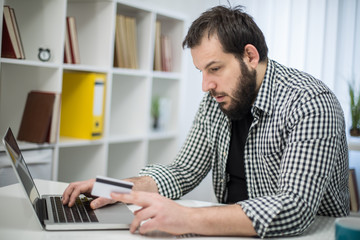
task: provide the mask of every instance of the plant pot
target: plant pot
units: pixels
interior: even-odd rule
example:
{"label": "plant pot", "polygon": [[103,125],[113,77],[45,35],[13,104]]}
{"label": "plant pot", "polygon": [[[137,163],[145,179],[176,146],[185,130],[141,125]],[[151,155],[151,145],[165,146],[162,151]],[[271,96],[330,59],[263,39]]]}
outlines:
{"label": "plant pot", "polygon": [[351,128],[350,131],[350,135],[356,137],[360,136],[360,129],[358,128]]}
{"label": "plant pot", "polygon": [[159,118],[157,117],[153,117],[153,129],[155,129],[155,130],[159,128]]}

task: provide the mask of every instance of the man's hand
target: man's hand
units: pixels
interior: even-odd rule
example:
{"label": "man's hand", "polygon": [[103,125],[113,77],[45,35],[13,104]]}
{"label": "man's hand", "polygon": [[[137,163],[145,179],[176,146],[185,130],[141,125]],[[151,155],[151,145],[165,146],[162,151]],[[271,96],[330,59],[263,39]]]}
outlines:
{"label": "man's hand", "polygon": [[[76,198],[81,194],[84,194],[89,196],[92,190],[95,180],[94,178],[89,180],[70,183],[68,187],[65,190],[63,194],[62,199],[63,204],[72,207],[75,203]],[[145,176],[141,177],[137,177],[125,179],[127,181],[133,182],[134,184],[133,190],[149,191],[156,192],[158,191],[155,181],[150,177]],[[92,209],[96,209],[116,202],[115,200],[100,197],[93,200],[90,205]]]}
{"label": "man's hand", "polygon": [[175,235],[179,235],[193,233],[202,235],[225,236],[257,236],[251,221],[245,214],[240,205],[236,204],[230,205],[196,208],[182,206],[177,203],[158,194],[154,193],[133,191],[129,194],[112,193],[111,196],[114,200],[137,205],[142,208],[134,212],[135,217],[129,229],[133,233],[137,230],[142,234],[148,233],[156,230],[169,233]]}
{"label": "man's hand", "polygon": [[[115,201],[120,201],[126,203],[131,203],[143,207],[135,212],[134,211],[135,217],[131,225],[130,230],[133,234],[138,229],[141,234],[149,233],[156,230],[169,233],[175,235],[190,233],[188,217],[187,213],[190,213],[190,208],[182,206],[173,201],[162,196],[156,193],[133,191],[129,194],[112,193],[111,196]],[[143,224],[142,222],[146,220]]]}
{"label": "man's hand", "polygon": [[[90,180],[71,183],[65,190],[62,197],[62,202],[65,206],[67,204],[69,207],[73,206],[77,197],[81,194],[90,195],[92,189],[95,181],[95,179],[90,179]],[[93,200],[90,205],[92,209],[94,209],[99,208],[108,204],[114,203],[116,201],[109,199],[100,197]]]}

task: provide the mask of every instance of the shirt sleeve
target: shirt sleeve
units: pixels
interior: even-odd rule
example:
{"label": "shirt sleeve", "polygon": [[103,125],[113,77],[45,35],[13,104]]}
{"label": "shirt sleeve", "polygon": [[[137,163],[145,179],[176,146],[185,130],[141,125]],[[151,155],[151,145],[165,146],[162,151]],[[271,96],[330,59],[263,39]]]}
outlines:
{"label": "shirt sleeve", "polygon": [[[310,99],[301,100],[287,113],[286,128],[286,144],[281,158],[279,169],[269,167],[269,174],[274,174],[274,170],[278,177],[275,184],[276,188],[276,194],[256,197],[239,203],[248,217],[252,220],[254,228],[260,237],[269,237],[302,234],[314,220],[324,195],[332,181],[336,180],[340,186],[345,186],[347,170],[347,148],[343,115],[340,105],[330,93],[322,93]],[[341,201],[346,201],[347,197],[343,194],[345,189],[333,189],[333,201],[338,202],[338,206],[345,206]],[[339,207],[339,209],[329,209],[329,213],[347,215],[347,209]],[[273,161],[265,157],[260,161]],[[334,169],[337,164],[336,172]]]}
{"label": "shirt sleeve", "polygon": [[207,142],[204,120],[205,119],[204,108],[206,98],[205,96],[196,115],[194,122],[184,144],[172,164],[166,165],[155,164],[147,166],[139,172],[139,176],[150,176],[155,180],[160,194],[172,199],[177,199],[184,195],[196,187],[206,176],[210,170],[211,166],[211,146]]}

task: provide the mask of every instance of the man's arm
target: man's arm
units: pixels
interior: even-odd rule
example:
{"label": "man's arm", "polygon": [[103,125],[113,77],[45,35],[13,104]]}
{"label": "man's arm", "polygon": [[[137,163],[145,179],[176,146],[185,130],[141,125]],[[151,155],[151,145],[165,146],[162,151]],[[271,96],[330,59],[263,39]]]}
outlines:
{"label": "man's arm", "polygon": [[112,196],[114,200],[135,204],[143,208],[135,212],[135,218],[131,225],[130,231],[134,233],[137,229],[142,234],[157,230],[177,235],[192,233],[203,235],[239,236],[257,236],[251,221],[242,210],[241,206],[237,205],[228,205],[212,207],[197,208],[193,208],[182,206],[173,201],[158,194],[145,192],[134,191],[130,194],[123,194],[113,193]]}
{"label": "man's arm", "polygon": [[136,177],[125,179],[123,180],[128,181],[129,181],[134,183],[133,190],[136,191],[142,191],[158,193],[158,189],[156,183],[153,178],[152,178],[148,176],[139,176],[141,177]]}
{"label": "man's arm", "polygon": [[221,122],[214,125],[210,123],[208,114],[218,108],[218,104],[212,99],[211,95],[206,93],[200,105],[192,126],[183,145],[172,163],[167,165],[159,164],[151,164],[142,169],[139,174],[141,176],[150,176],[155,180],[159,193],[164,196],[171,199],[178,199],[196,187],[208,174],[212,166],[212,162],[214,158],[214,140],[210,139],[209,129],[219,130],[220,128],[219,124],[227,124],[222,121],[218,121]]}
{"label": "man's arm", "polygon": [[253,226],[252,222],[244,212],[239,204],[235,204],[233,205],[227,205],[214,207],[200,208],[190,208],[190,217],[189,226],[193,228],[189,232],[200,234],[202,235],[223,236],[257,236],[256,232]]}

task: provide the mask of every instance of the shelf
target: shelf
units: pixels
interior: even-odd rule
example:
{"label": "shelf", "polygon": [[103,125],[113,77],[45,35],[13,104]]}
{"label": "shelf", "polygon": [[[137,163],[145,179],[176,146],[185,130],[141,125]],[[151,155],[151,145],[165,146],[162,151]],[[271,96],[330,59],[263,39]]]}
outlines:
{"label": "shelf", "polygon": [[164,79],[174,80],[178,80],[181,79],[181,74],[176,72],[168,72],[154,71],[153,74],[153,78]]}
{"label": "shelf", "polygon": [[160,115],[159,120],[160,130],[165,131],[173,131],[177,130],[178,123],[179,101],[179,91],[180,85],[179,81],[170,81],[166,78],[154,78],[152,82],[152,97],[159,97],[160,101]]}
{"label": "shelf", "polygon": [[92,66],[81,64],[64,64],[63,67],[64,70],[67,71],[77,71],[92,72],[103,73],[108,72],[108,68],[104,67]]}
{"label": "shelf", "polygon": [[3,137],[7,128],[11,127],[15,135],[17,135],[20,125],[28,93],[33,90],[50,91],[61,92],[61,83],[59,80],[62,72],[56,68],[46,68],[30,65],[6,64],[2,64],[0,78],[1,78],[0,99],[0,133]]}
{"label": "shelf", "polygon": [[93,178],[97,175],[106,175],[106,159],[103,157],[106,153],[106,146],[102,145],[91,145],[74,147],[62,148],[59,149],[58,176],[59,181],[69,182],[89,179]]}
{"label": "shelf", "polygon": [[[182,35],[184,31],[184,22],[167,14],[163,14],[157,13],[156,18],[157,21],[161,22],[161,34],[168,36],[170,40],[170,45],[171,53],[173,56],[177,56],[181,55],[183,51],[182,46],[183,35]],[[172,57],[171,60],[171,72],[177,73],[181,73],[182,71],[182,59],[180,58]]]}
{"label": "shelf", "polygon": [[22,42],[24,47],[25,57],[28,61],[38,61],[38,48],[49,48],[51,52],[51,56],[50,63],[62,64],[63,58],[64,23],[64,19],[66,2],[63,0],[54,0],[50,1],[44,0],[31,0],[33,1],[15,0],[8,1],[4,0],[4,4],[14,8]]}
{"label": "shelf", "polygon": [[114,16],[113,3],[110,1],[92,1],[82,2],[70,1],[67,5],[67,9],[66,16],[72,16],[75,18],[78,37],[80,60],[81,64],[88,66],[98,67],[108,69],[112,62],[113,40],[114,32],[113,34],[114,24],[113,18]]}
{"label": "shelf", "polygon": [[[19,141],[18,143],[21,150],[30,150],[43,149],[54,148],[55,146],[55,144],[47,144],[49,143],[40,144],[24,142]],[[5,152],[5,147],[2,145],[0,145],[0,152]]]}
{"label": "shelf", "polygon": [[148,77],[150,75],[150,71],[137,69],[133,69],[119,68],[113,68],[112,72],[116,75],[120,75],[136,77]]}
{"label": "shelf", "polygon": [[97,145],[104,144],[104,139],[94,140],[76,139],[78,138],[65,137],[61,136],[59,140],[58,145],[60,148],[73,147],[77,147],[93,145]]}
{"label": "shelf", "polygon": [[[82,180],[100,175],[122,178],[137,175],[139,170],[149,163],[168,163],[176,154],[178,150],[179,100],[182,88],[183,68],[183,51],[181,44],[184,35],[185,17],[173,12],[161,11],[140,0],[34,0],[4,0],[2,4],[14,7],[26,58],[21,60],[4,58],[0,58],[0,135],[4,135],[6,130],[10,126],[16,136],[18,133],[28,92],[35,90],[63,93],[63,75],[67,72],[91,72],[106,74],[103,137],[98,140],[79,139],[59,136],[55,144],[37,144],[21,143],[21,149],[34,149],[53,148],[52,171],[53,180],[68,182]],[[131,69],[114,67],[115,34],[116,18],[117,13],[136,18],[136,39],[138,69]],[[171,39],[170,47],[173,57],[173,69],[169,72],[153,71],[155,44],[155,31],[156,21],[161,21],[161,31]],[[80,56],[80,64],[64,64],[64,46],[67,16],[75,17]],[[161,129],[152,132],[151,101],[154,96],[159,96],[167,106],[167,114],[163,115]],[[40,48],[50,48],[51,56],[49,62],[43,62],[38,59],[38,50]]]}
{"label": "shelf", "polygon": [[144,141],[145,139],[145,137],[141,135],[110,135],[108,138],[109,145],[110,144],[124,143],[131,142]]}
{"label": "shelf", "polygon": [[41,67],[48,68],[53,68],[55,69],[60,67],[60,64],[49,62],[44,62],[33,60],[21,59],[17,59],[1,58],[1,63],[4,64],[22,65],[27,66]]}
{"label": "shelf", "polygon": [[110,105],[111,103],[110,118],[110,135],[145,135],[146,131],[146,123],[148,118],[149,108],[148,104],[149,102],[149,79],[139,76],[134,76],[114,75],[112,81]]}

